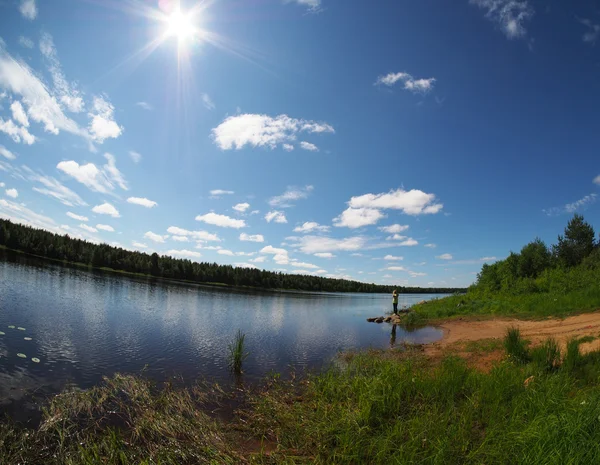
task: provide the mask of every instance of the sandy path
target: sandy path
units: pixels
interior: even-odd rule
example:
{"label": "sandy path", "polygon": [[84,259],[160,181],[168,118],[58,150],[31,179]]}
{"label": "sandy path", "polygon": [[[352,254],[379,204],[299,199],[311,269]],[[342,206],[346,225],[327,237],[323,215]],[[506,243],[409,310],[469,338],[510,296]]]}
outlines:
{"label": "sandy path", "polygon": [[[465,342],[493,338],[503,338],[508,327],[515,326],[519,328],[523,337],[530,340],[535,344],[551,337],[555,338],[563,349],[566,345],[567,341],[573,337],[592,336],[596,337],[600,336],[600,311],[583,314],[560,319],[555,318],[538,321],[527,321],[512,319],[498,319],[482,321],[456,320],[447,321],[437,326],[444,330],[444,336],[442,340],[431,345],[431,349],[436,350],[458,342]],[[596,340],[589,343],[581,344],[580,348],[582,353],[600,349],[600,340]]]}

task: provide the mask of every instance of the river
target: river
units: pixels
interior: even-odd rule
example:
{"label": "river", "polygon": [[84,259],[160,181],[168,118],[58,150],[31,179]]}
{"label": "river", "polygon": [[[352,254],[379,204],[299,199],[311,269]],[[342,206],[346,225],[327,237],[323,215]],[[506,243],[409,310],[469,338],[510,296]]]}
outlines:
{"label": "river", "polygon": [[[199,378],[226,383],[232,379],[227,366],[227,346],[239,328],[245,333],[248,356],[244,363],[244,381],[253,382],[272,372],[287,373],[291,370],[318,369],[329,363],[340,350],[390,347],[391,341],[391,325],[367,323],[365,318],[384,314],[391,309],[391,296],[378,294],[356,294],[264,292],[180,284],[153,279],[137,278],[58,265],[14,254],[2,253],[0,257],[0,333],[0,375],[0,405],[12,404],[28,393],[54,393],[68,386],[87,388],[116,372],[144,374],[158,381],[174,376],[189,380]],[[440,339],[441,331],[427,327],[409,331],[398,327],[394,343],[409,342],[425,343]],[[441,297],[437,295],[406,295],[400,295],[400,305],[410,305],[420,300]]]}

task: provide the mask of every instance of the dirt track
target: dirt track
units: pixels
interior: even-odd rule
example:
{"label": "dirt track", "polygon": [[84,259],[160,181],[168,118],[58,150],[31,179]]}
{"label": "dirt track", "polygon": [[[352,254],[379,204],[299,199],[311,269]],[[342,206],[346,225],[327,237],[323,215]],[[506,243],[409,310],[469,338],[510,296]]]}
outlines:
{"label": "dirt track", "polygon": [[[445,332],[442,340],[429,346],[434,352],[452,344],[493,338],[503,338],[508,327],[515,326],[519,328],[523,337],[530,340],[535,344],[551,337],[555,338],[561,347],[565,347],[568,340],[574,337],[593,336],[600,337],[600,310],[593,313],[582,314],[562,319],[550,319],[539,321],[527,321],[512,319],[498,319],[482,321],[456,320],[448,321],[438,325]],[[581,344],[580,349],[582,353],[600,349],[600,338],[589,343]]]}

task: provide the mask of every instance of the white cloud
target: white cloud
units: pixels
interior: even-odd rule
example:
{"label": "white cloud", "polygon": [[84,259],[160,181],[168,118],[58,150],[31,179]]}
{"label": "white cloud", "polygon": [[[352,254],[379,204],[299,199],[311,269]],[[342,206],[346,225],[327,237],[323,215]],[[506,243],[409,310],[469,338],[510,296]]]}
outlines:
{"label": "white cloud", "polygon": [[437,213],[443,208],[442,204],[436,203],[436,196],[416,189],[406,191],[400,188],[387,193],[375,194],[367,194],[351,198],[348,203],[349,207],[354,208],[389,209],[393,209],[400,210],[404,213],[410,215],[433,214]]}
{"label": "white cloud", "polygon": [[23,107],[20,101],[14,100],[10,107],[12,112],[13,118],[16,122],[25,127],[29,127],[30,123]]}
{"label": "white cloud", "polygon": [[273,255],[273,259],[277,264],[282,265],[286,265],[290,262],[287,250],[273,247],[269,245],[260,250],[260,253]]}
{"label": "white cloud", "polygon": [[420,277],[427,276],[427,274],[423,272],[418,272],[410,271],[409,273],[411,277]]}
{"label": "white cloud", "polygon": [[447,253],[443,254],[435,257],[438,259],[445,260],[452,260],[453,258],[454,257],[450,254]]}
{"label": "white cloud", "polygon": [[314,189],[314,186],[308,185],[303,188],[289,187],[282,195],[273,197],[268,202],[270,206],[275,207],[284,208],[288,208],[293,206],[292,202],[303,199],[306,199]]}
{"label": "white cloud", "polygon": [[129,197],[126,202],[133,204],[142,206],[148,208],[152,208],[158,205],[157,204],[157,203],[146,198],[133,197]]}
{"label": "white cloud", "polygon": [[83,223],[79,225],[80,228],[92,233],[94,233],[98,232],[96,228],[90,226]]}
{"label": "white cloud", "polygon": [[16,156],[2,145],[0,145],[0,155],[10,160],[12,160],[16,159]]}
{"label": "white cloud", "polygon": [[400,266],[390,266],[386,268],[386,269],[390,271],[406,271],[406,269],[404,267]]}
{"label": "white cloud", "polygon": [[135,164],[138,164],[141,160],[142,159],[142,155],[139,153],[135,151],[129,151],[129,155],[132,160]]}
{"label": "white cloud", "polygon": [[93,213],[109,215],[115,218],[121,217],[117,209],[112,205],[106,202],[104,203],[96,206],[92,208]]}
{"label": "white cloud", "polygon": [[589,205],[595,203],[597,199],[597,194],[591,193],[576,201],[565,205],[560,207],[555,207],[547,209],[543,209],[542,211],[549,216],[554,216],[566,213],[574,213],[581,210],[585,210]]}
{"label": "white cloud", "polygon": [[46,87],[36,76],[34,72],[24,62],[16,60],[6,52],[0,42],[0,87],[13,94],[21,96],[23,102],[27,108],[27,115],[32,120],[44,124],[45,131],[56,135],[61,130],[89,139],[88,133],[80,128],[74,121],[65,116],[59,104]]}
{"label": "white cloud", "polygon": [[34,42],[30,39],[26,37],[22,36],[20,36],[19,39],[19,44],[24,47],[26,48],[33,49],[34,45]]}
{"label": "white cloud", "polygon": [[285,151],[290,152],[294,150],[294,146],[290,144],[283,144],[282,146]]}
{"label": "white cloud", "polygon": [[114,188],[104,173],[93,164],[89,163],[84,165],[80,165],[72,160],[68,161],[59,162],[56,168],[62,171],[87,187],[91,190],[102,193],[107,193]]}
{"label": "white cloud", "polygon": [[117,168],[115,159],[113,155],[106,153],[105,157],[108,163],[103,166],[102,169],[98,169],[93,163],[88,163],[84,165],[80,165],[74,161],[65,161],[58,163],[57,168],[95,192],[108,193],[114,189],[114,183],[124,190],[128,190],[127,184],[123,175]]}
{"label": "white cloud", "polygon": [[143,237],[147,239],[151,240],[154,242],[160,243],[164,243],[165,241],[169,236],[167,235],[163,236],[152,232],[153,231],[149,231],[145,233]]}
{"label": "white cloud", "polygon": [[299,226],[293,229],[294,232],[307,233],[315,231],[320,231],[325,232],[329,231],[330,227],[328,226],[321,225],[315,222],[306,222]]}
{"label": "white cloud", "polygon": [[409,247],[418,245],[418,241],[412,238],[408,238],[406,239],[396,245],[403,246],[407,246]]}
{"label": "white cloud", "polygon": [[85,222],[89,221],[89,218],[84,216],[78,215],[69,211],[66,214],[66,215],[75,220],[80,221],[85,221]]}
{"label": "white cloud", "polygon": [[5,190],[5,194],[9,197],[10,197],[14,199],[18,197],[18,191],[15,189],[13,188]]}
{"label": "white cloud", "polygon": [[593,181],[593,183],[596,183],[594,184],[600,185],[600,175],[599,175],[595,177]]}
{"label": "white cloud", "polygon": [[432,249],[437,247],[437,245],[433,243],[427,243],[429,244],[425,244],[424,247],[431,248],[432,248]]}
{"label": "white cloud", "polygon": [[35,0],[21,0],[20,4],[19,9],[23,17],[30,20],[34,20],[37,16],[38,11],[36,5]]}
{"label": "white cloud", "polygon": [[377,85],[385,85],[390,87],[400,81],[403,85],[404,89],[416,94],[426,94],[432,90],[436,81],[436,78],[420,79],[415,79],[409,74],[405,72],[400,72],[396,73],[389,73],[386,75],[378,77],[375,83]]}
{"label": "white cloud", "polygon": [[300,143],[300,147],[305,150],[310,151],[316,152],[319,151],[318,147],[314,144],[305,141],[301,141]]}
{"label": "white cloud", "polygon": [[211,110],[215,109],[215,105],[208,94],[206,93],[202,93],[201,96],[202,101],[204,105],[207,109]]}
{"label": "white cloud", "polygon": [[88,115],[91,119],[88,129],[93,139],[101,144],[106,138],[117,138],[123,133],[123,128],[117,124],[113,117],[114,110],[114,106],[103,97],[94,97],[93,104],[93,111],[89,112]]}
{"label": "white cloud", "polygon": [[138,102],[137,101],[136,105],[145,110],[149,111],[153,110],[153,107],[149,103],[142,101]]}
{"label": "white cloud", "polygon": [[166,254],[174,257],[193,258],[201,258],[202,254],[198,252],[190,251],[185,249],[181,250],[177,250],[173,249],[167,251]]}
{"label": "white cloud", "polygon": [[582,38],[584,42],[588,42],[594,44],[600,36],[600,24],[594,24],[591,20],[587,19],[579,19],[580,22],[585,25],[588,29],[584,34]]}
{"label": "white cloud", "polygon": [[260,243],[264,242],[264,236],[259,234],[255,235],[249,235],[245,233],[241,233],[238,240],[242,241],[255,242]]}
{"label": "white cloud", "polygon": [[23,167],[24,171],[28,174],[28,179],[34,182],[38,182],[42,184],[44,188],[33,187],[33,190],[41,194],[55,198],[63,204],[70,207],[77,206],[87,206],[87,203],[82,200],[77,194],[52,177],[42,175],[35,172],[27,167]]}
{"label": "white cloud", "polygon": [[320,267],[313,264],[304,262],[299,262],[293,261],[289,263],[291,264],[290,265],[294,267],[300,268],[315,269],[319,269]]}
{"label": "white cloud", "polygon": [[246,226],[245,220],[236,219],[229,217],[225,215],[217,214],[212,212],[204,215],[200,215],[196,216],[195,220],[205,222],[205,223],[221,227],[232,228],[238,229]]}
{"label": "white cloud", "polygon": [[409,226],[407,225],[394,224],[392,225],[380,227],[378,229],[383,232],[390,233],[400,233],[404,231],[409,229]]}
{"label": "white cloud", "polygon": [[218,189],[215,189],[210,191],[210,197],[214,199],[217,199],[224,195],[232,195],[235,193],[234,191]]}
{"label": "white cloud", "polygon": [[24,144],[31,145],[35,142],[36,138],[31,134],[29,132],[26,127],[17,125],[10,119],[6,120],[6,121],[0,118],[0,132],[3,132],[9,136],[15,143],[19,143],[23,142]]}
{"label": "white cloud", "polygon": [[132,243],[134,247],[142,248],[144,249],[148,247],[147,245],[136,241],[133,241]]}
{"label": "white cloud", "polygon": [[68,83],[64,75],[54,44],[52,36],[47,33],[42,33],[40,41],[40,50],[47,60],[48,64],[48,69],[52,77],[55,93],[61,103],[70,111],[76,113],[82,112],[84,108],[84,103],[80,93],[73,84]]}
{"label": "white cloud", "polygon": [[114,228],[109,225],[99,224],[97,224],[96,227],[99,230],[101,230],[109,232],[113,232],[115,231]]}
{"label": "white cloud", "polygon": [[205,246],[201,243],[199,243],[194,247],[196,248],[206,250],[219,250],[223,248],[220,246]]}
{"label": "white cloud", "polygon": [[484,10],[486,18],[498,24],[506,36],[510,39],[524,37],[527,32],[523,24],[533,17],[534,11],[528,0],[470,0],[470,3],[475,5]]}
{"label": "white cloud", "polygon": [[254,269],[258,269],[256,266],[250,263],[241,262],[239,263],[234,263],[233,266],[240,268],[247,268]]}
{"label": "white cloud", "polygon": [[320,253],[315,253],[314,256],[321,258],[335,258],[335,255],[330,252],[318,252]]}
{"label": "white cloud", "polygon": [[262,256],[260,256],[250,260],[251,262],[256,263],[264,263],[266,261],[266,257]]}
{"label": "white cloud", "polygon": [[214,234],[204,231],[191,231],[174,226],[170,226],[166,231],[175,236],[182,236],[191,237],[193,240],[211,242],[220,242],[221,240],[218,235]]}
{"label": "white cloud", "polygon": [[232,256],[236,255],[230,250],[225,249],[221,249],[220,251],[219,249],[217,253],[221,255]]}
{"label": "white cloud", "polygon": [[189,242],[189,238],[185,236],[173,235],[175,236],[171,236],[171,239],[178,242]]}
{"label": "white cloud", "polygon": [[366,238],[360,236],[341,239],[337,239],[329,237],[319,236],[304,236],[299,238],[297,243],[294,247],[299,248],[303,253],[310,254],[340,251],[355,251],[364,248],[367,242]]}
{"label": "white cloud", "polygon": [[265,219],[269,224],[272,220],[276,223],[287,223],[287,218],[286,218],[284,213],[279,211],[270,211],[265,215]]}
{"label": "white cloud", "polygon": [[347,227],[352,229],[375,224],[381,219],[386,216],[379,210],[370,208],[355,208],[349,207],[339,216],[333,219],[334,226],[339,227]]}
{"label": "white cloud", "polygon": [[400,256],[386,255],[384,258],[384,260],[393,261],[399,261],[404,259],[404,257]]}
{"label": "white cloud", "polygon": [[301,132],[318,133],[331,133],[335,132],[333,127],[328,124],[292,118],[286,115],[280,115],[274,118],[267,115],[253,114],[241,114],[226,118],[222,123],[212,130],[212,137],[217,146],[223,150],[240,149],[247,145],[255,147],[267,147],[274,149],[277,145],[288,144],[296,139],[296,135]]}
{"label": "white cloud", "polygon": [[250,206],[250,204],[248,203],[239,203],[234,206],[233,205],[233,209],[239,212],[245,212]]}

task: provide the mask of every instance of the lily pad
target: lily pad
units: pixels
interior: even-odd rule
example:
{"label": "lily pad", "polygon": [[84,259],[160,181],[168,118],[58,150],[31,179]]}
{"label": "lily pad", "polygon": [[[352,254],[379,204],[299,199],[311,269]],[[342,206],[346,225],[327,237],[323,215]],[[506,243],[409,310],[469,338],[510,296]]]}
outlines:
{"label": "lily pad", "polygon": [[26,329],[22,327],[17,327],[18,330],[25,331]]}
{"label": "lily pad", "polygon": [[21,353],[17,353],[17,356],[21,358],[27,358],[27,356],[25,354]]}
{"label": "lily pad", "polygon": [[5,335],[5,333],[1,331],[0,330],[0,335]]}
{"label": "lily pad", "polygon": [[15,329],[15,326],[13,325],[9,325],[8,328],[11,329]]}
{"label": "lily pad", "polygon": [[33,358],[31,360],[35,363],[40,363],[40,359],[35,357],[31,357]]}
{"label": "lily pad", "polygon": [[29,341],[33,340],[32,339],[31,337],[24,337],[24,340]]}

